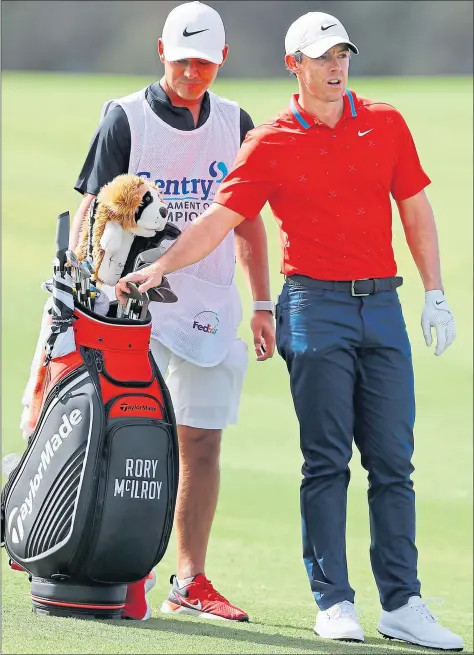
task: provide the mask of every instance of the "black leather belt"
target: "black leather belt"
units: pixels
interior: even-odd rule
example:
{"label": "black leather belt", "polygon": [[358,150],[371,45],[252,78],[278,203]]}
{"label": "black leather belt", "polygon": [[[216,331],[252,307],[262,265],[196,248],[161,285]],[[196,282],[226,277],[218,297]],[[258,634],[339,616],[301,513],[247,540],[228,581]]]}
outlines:
{"label": "black leather belt", "polygon": [[393,290],[399,287],[403,284],[403,277],[394,276],[385,278],[372,278],[347,281],[331,281],[314,279],[303,275],[295,274],[286,278],[288,284],[296,286],[319,289],[346,292],[350,293],[353,297],[361,297],[370,295],[385,291]]}

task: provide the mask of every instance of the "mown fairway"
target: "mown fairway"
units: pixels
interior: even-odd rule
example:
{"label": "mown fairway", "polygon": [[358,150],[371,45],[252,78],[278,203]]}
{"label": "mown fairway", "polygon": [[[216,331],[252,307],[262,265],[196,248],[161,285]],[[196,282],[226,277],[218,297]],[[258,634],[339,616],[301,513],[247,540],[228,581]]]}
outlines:
{"label": "mown fairway", "polygon": [[[349,499],[348,552],[351,585],[357,590],[356,602],[362,609],[367,638],[364,646],[319,641],[311,630],[316,613],[300,554],[299,486],[301,461],[298,434],[283,361],[278,356],[264,364],[251,363],[245,387],[239,425],[228,430],[223,443],[221,496],[211,539],[207,574],[220,591],[249,612],[252,622],[244,625],[164,618],[159,611],[175,563],[174,540],[158,570],[158,583],[152,593],[153,617],[147,624],[89,622],[35,617],[30,611],[29,586],[24,574],[9,572],[3,552],[3,649],[5,653],[358,653],[428,652],[381,639],[375,629],[380,606],[370,569],[366,478],[355,450]],[[387,101],[401,110],[412,130],[425,168],[434,183],[428,190],[438,220],[446,293],[457,320],[458,339],[440,360],[424,344],[419,321],[424,292],[402,236],[398,215],[394,215],[396,252],[405,283],[401,295],[414,353],[418,405],[414,480],[417,493],[418,537],[423,595],[445,597],[445,606],[434,608],[447,626],[463,634],[467,652],[472,652],[472,152],[472,82],[468,79],[353,79],[351,86],[358,94]],[[34,349],[45,296],[39,286],[51,273],[56,217],[65,209],[74,214],[80,197],[73,189],[104,101],[147,85],[146,78],[4,73],[2,87],[2,417],[3,453],[23,450],[19,429],[20,401]],[[280,82],[220,82],[214,90],[240,102],[258,124],[286,105],[296,84],[290,79]],[[281,286],[276,228],[268,211],[264,210],[269,234],[274,296]],[[249,341],[250,295],[238,272],[246,312],[240,334]]]}

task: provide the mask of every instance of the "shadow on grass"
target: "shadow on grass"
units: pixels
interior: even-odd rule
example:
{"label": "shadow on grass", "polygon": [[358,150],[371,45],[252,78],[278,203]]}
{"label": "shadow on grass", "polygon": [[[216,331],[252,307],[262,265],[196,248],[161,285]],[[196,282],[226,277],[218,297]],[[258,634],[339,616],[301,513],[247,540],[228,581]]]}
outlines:
{"label": "shadow on grass", "polygon": [[[159,632],[174,633],[178,636],[198,636],[244,642],[269,646],[276,648],[273,652],[278,653],[278,647],[310,652],[347,655],[362,655],[366,653],[382,655],[404,652],[430,653],[430,651],[418,646],[411,646],[397,641],[392,642],[383,638],[367,638],[364,643],[360,643],[322,640],[315,635],[311,638],[305,638],[263,633],[246,629],[247,623],[233,624],[228,627],[209,623],[204,623],[191,620],[151,618],[145,622],[133,621],[111,621],[106,623],[125,629],[151,630]],[[301,630],[301,627],[294,626],[274,625],[260,622],[256,625],[268,628],[273,627],[283,629],[288,628]]]}

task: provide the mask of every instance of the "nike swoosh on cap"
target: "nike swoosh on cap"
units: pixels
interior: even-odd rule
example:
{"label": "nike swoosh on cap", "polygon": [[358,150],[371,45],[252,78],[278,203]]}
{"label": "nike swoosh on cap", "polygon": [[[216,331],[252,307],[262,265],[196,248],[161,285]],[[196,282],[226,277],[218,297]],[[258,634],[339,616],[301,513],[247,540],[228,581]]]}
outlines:
{"label": "nike swoosh on cap", "polygon": [[321,30],[324,31],[325,31],[331,28],[332,27],[336,26],[338,24],[330,24],[332,25],[325,26],[321,26]]}
{"label": "nike swoosh on cap", "polygon": [[187,31],[187,28],[185,28],[183,32],[183,36],[186,37],[187,37],[204,32],[209,30],[209,28],[208,28],[201,30],[190,32]]}

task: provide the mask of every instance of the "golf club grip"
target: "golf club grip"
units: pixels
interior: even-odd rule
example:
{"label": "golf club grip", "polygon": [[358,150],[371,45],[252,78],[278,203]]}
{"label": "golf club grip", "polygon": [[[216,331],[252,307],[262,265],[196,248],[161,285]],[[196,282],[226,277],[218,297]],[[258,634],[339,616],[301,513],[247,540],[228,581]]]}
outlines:
{"label": "golf club grip", "polygon": [[66,255],[69,245],[70,217],[69,211],[60,214],[58,218],[56,237],[56,256],[62,268],[65,263]]}

